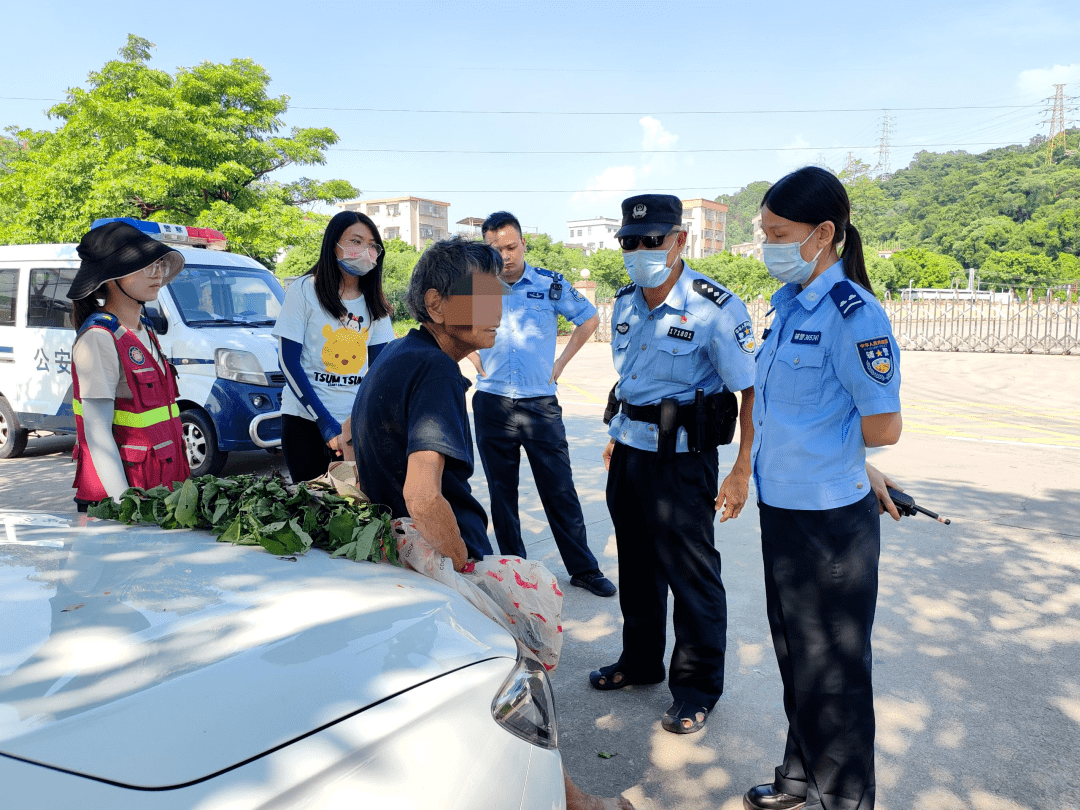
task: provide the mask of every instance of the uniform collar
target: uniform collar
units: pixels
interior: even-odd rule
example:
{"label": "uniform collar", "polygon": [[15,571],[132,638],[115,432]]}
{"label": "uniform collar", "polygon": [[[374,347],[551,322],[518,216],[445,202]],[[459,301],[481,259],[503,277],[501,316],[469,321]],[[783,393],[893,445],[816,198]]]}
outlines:
{"label": "uniform collar", "polygon": [[[664,300],[657,308],[666,307],[678,311],[685,311],[688,296],[692,286],[693,279],[688,276],[692,269],[684,260],[682,264],[682,273]],[[650,311],[647,303],[644,298],[643,290],[639,287],[636,291],[636,303],[646,312]]]}
{"label": "uniform collar", "polygon": [[524,269],[521,277],[511,285],[511,289],[518,287],[518,285],[529,286],[536,284],[537,271],[535,267],[531,265],[526,261],[524,264]]}
{"label": "uniform collar", "polygon": [[794,300],[798,301],[806,310],[811,311],[824,299],[835,284],[844,278],[843,265],[842,260],[835,263],[824,271],[803,290],[798,284],[786,284],[771,297],[770,302],[774,308],[778,308]]}

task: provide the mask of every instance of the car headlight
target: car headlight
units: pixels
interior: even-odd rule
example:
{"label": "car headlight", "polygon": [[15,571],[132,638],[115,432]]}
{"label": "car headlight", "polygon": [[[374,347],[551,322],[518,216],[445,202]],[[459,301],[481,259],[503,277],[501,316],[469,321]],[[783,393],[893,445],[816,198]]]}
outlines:
{"label": "car headlight", "polygon": [[215,369],[217,378],[263,386],[269,386],[270,382],[258,359],[253,353],[248,351],[219,348],[215,352]]}
{"label": "car headlight", "polygon": [[492,704],[492,714],[497,723],[516,736],[534,745],[548,749],[557,749],[557,724],[554,701],[549,678],[543,665],[529,652],[519,645],[518,659],[515,666],[500,689]]}

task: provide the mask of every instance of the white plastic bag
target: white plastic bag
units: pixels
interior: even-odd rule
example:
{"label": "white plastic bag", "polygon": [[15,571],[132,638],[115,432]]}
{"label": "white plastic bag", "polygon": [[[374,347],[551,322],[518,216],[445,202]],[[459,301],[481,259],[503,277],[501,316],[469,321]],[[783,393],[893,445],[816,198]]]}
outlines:
{"label": "white plastic bag", "polygon": [[562,644],[561,608],[563,595],[554,577],[541,562],[516,557],[490,556],[469,566],[460,574],[454,570],[451,559],[441,555],[426,542],[409,518],[398,518],[391,521],[391,527],[397,539],[399,558],[403,564],[444,584],[460,593],[479,609],[504,627],[533,652],[549,672],[557,666]]}

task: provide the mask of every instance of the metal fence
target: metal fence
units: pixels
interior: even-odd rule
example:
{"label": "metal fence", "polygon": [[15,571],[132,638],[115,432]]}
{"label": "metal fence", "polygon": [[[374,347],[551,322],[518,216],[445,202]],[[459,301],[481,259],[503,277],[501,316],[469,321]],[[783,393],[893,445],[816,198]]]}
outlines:
{"label": "metal fence", "polygon": [[[900,348],[910,350],[1080,355],[1080,301],[1065,302],[1029,294],[1025,297],[1011,296],[1005,301],[971,300],[960,291],[954,297],[929,300],[886,299],[883,304]],[[768,300],[759,299],[746,302],[758,338],[771,322]],[[611,302],[597,304],[601,320],[594,339],[607,342],[611,339]]]}

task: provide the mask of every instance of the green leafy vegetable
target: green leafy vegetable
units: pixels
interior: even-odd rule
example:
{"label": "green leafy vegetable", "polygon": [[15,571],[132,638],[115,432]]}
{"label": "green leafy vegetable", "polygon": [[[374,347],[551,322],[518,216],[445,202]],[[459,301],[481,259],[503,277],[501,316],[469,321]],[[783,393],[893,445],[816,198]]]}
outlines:
{"label": "green leafy vegetable", "polygon": [[248,475],[220,478],[205,476],[189,479],[172,491],[163,486],[147,490],[133,487],[124,492],[118,504],[108,498],[88,508],[91,516],[128,523],[153,523],[165,529],[188,528],[209,529],[219,541],[243,545],[260,545],[272,554],[283,556],[305,554],[312,546],[354,560],[387,561],[398,565],[396,544],[389,527],[389,517],[382,507],[357,501],[310,482],[295,485],[287,483],[278,473],[268,477]]}

